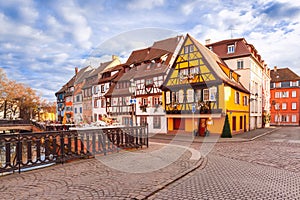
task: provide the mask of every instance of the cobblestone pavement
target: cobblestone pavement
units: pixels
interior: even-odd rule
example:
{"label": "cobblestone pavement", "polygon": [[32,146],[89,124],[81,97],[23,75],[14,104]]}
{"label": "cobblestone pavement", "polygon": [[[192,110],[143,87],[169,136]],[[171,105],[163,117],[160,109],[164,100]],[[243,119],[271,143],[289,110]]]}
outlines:
{"label": "cobblestone pavement", "polygon": [[[182,179],[175,182],[149,198],[151,199],[300,199],[300,152],[299,133],[300,127],[283,127],[254,141],[227,143],[215,143],[205,159],[207,164],[202,166]],[[192,146],[196,149],[205,149],[205,145],[212,145],[203,143],[199,144],[193,143]]]}
{"label": "cobblestone pavement", "polygon": [[162,190],[149,198],[150,199],[230,199],[300,199],[300,174],[275,168],[233,159],[212,155],[207,156],[206,166],[202,169],[198,169],[187,176]]}
{"label": "cobblestone pavement", "polygon": [[[153,139],[149,148],[136,151],[137,156],[129,152],[123,151],[119,153],[88,160],[82,160],[32,171],[0,177],[0,199],[143,199],[147,198],[152,199],[300,199],[300,145],[299,140],[300,128],[283,127],[253,141],[248,140],[271,129],[256,130],[241,138],[246,136],[247,140],[218,141],[214,137],[208,138],[201,138],[192,143],[186,139],[177,141],[169,141],[162,139]],[[205,158],[199,159],[194,150],[186,151],[181,145],[198,150]],[[168,148],[164,149],[162,145],[152,142],[163,142],[173,144]],[[180,157],[175,156],[183,152]],[[157,165],[161,167],[152,167]]]}
{"label": "cobblestone pavement", "polygon": [[[150,171],[142,173],[129,173],[117,170],[105,165],[98,159],[82,160],[32,171],[24,172],[20,174],[14,174],[0,177],[0,199],[142,199],[149,195],[156,190],[169,183],[173,180],[180,177],[201,162],[200,160],[191,160],[191,151],[183,151],[183,155],[177,160],[165,167],[154,171]],[[103,159],[110,160],[117,160],[122,161],[120,157],[126,158],[126,155],[133,152],[122,152],[116,154],[108,155]],[[145,155],[160,149],[163,146],[150,144],[150,148],[137,151],[138,154]],[[164,155],[160,155],[160,163],[177,153],[175,149],[169,149],[169,151],[164,150]],[[135,161],[130,164],[135,168]]]}

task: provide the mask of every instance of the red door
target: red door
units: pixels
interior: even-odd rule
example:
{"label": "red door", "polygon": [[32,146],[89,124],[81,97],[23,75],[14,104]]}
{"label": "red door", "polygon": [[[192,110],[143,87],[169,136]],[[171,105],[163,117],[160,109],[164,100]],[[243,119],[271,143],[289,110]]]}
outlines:
{"label": "red door", "polygon": [[185,130],[185,124],[184,121],[185,123],[184,118],[182,121],[181,118],[175,118],[173,119],[174,121],[174,130]]}
{"label": "red door", "polygon": [[199,130],[198,128],[199,132],[200,137],[201,136],[205,136],[205,132],[207,127],[207,122],[206,124],[207,119],[205,118],[201,118],[200,121],[199,126]]}

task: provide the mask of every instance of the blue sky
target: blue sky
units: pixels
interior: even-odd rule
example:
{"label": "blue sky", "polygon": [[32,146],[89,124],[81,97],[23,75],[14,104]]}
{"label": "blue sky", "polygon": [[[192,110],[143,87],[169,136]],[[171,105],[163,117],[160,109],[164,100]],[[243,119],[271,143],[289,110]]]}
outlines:
{"label": "blue sky", "polygon": [[108,61],[112,54],[118,54],[124,62],[132,50],[149,46],[156,40],[163,39],[170,36],[188,33],[204,44],[208,38],[213,42],[225,39],[242,37],[255,46],[259,53],[272,70],[274,66],[283,67],[288,67],[300,75],[300,57],[298,53],[300,46],[300,1],[280,0],[276,1],[262,0],[251,1],[245,0],[220,0],[200,1],[184,0],[112,0],[108,1],[102,0],[88,0],[84,1],[76,0],[63,1],[59,0],[40,1],[36,0],[11,0],[9,1],[0,1],[0,67],[4,69],[9,78],[25,83],[35,89],[50,101],[55,100],[55,92],[73,76],[75,67],[83,67],[89,64],[96,65],[101,62]]}

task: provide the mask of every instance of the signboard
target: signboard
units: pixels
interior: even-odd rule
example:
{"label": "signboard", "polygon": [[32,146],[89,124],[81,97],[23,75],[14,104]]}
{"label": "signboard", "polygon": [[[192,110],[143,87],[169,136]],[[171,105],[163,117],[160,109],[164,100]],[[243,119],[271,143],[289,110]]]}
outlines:
{"label": "signboard", "polygon": [[193,105],[192,108],[192,113],[195,113],[196,109],[195,105]]}
{"label": "signboard", "polygon": [[130,104],[136,104],[136,99],[130,99],[129,103],[130,101]]}

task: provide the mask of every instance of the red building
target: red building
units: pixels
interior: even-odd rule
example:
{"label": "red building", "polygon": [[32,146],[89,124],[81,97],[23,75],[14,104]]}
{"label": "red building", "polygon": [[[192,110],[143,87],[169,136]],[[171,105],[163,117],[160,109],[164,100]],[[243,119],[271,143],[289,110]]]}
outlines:
{"label": "red building", "polygon": [[279,69],[275,66],[271,73],[271,116],[270,120],[271,125],[295,125],[300,126],[300,77],[288,68]]}

